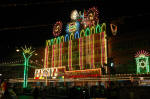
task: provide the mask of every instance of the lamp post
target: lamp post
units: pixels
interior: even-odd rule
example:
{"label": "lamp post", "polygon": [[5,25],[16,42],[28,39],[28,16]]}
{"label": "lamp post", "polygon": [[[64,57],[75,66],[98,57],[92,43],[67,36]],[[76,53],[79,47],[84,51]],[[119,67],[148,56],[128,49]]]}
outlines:
{"label": "lamp post", "polygon": [[27,48],[25,45],[25,48],[22,48],[23,52],[24,62],[24,77],[23,88],[27,88],[28,80],[28,74],[29,60],[30,58],[34,52],[34,49],[32,52],[31,47]]}

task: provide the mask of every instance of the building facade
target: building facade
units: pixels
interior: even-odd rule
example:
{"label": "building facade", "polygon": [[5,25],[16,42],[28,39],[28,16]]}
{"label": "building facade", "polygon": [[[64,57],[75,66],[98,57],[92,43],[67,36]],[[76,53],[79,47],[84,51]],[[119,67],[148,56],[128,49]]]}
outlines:
{"label": "building facade", "polygon": [[49,68],[65,66],[67,71],[77,70],[92,69],[99,68],[104,66],[104,64],[107,64],[107,48],[106,29],[106,25],[104,22],[102,25],[98,24],[96,26],[88,27],[85,29],[83,29],[79,32],[68,34],[67,34],[64,36],[59,37],[49,40],[46,41],[45,58],[45,68]]}

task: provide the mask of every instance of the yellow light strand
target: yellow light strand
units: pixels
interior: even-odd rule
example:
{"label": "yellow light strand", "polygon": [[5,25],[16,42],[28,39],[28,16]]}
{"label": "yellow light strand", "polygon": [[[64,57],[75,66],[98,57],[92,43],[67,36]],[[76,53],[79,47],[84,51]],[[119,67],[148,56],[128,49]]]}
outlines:
{"label": "yellow light strand", "polygon": [[[95,27],[93,25],[90,29],[91,34],[96,34],[95,33]],[[94,29],[94,33],[93,32]]]}
{"label": "yellow light strand", "polygon": [[61,36],[61,43],[65,42],[64,41],[64,36]]}
{"label": "yellow light strand", "polygon": [[[91,64],[92,66],[91,61],[91,49],[91,40],[90,35],[88,36],[89,44],[88,42],[89,50],[88,48],[89,52],[88,55],[90,58],[89,57],[90,60],[89,62],[90,62],[90,67],[91,70]],[[89,54],[90,52],[90,56]]]}
{"label": "yellow light strand", "polygon": [[107,38],[106,32],[104,32],[105,45],[105,62],[107,65],[107,41],[106,36]]}
{"label": "yellow light strand", "polygon": [[67,43],[69,43],[68,46],[68,64],[69,70],[72,70],[72,40],[71,40]]}
{"label": "yellow light strand", "polygon": [[94,53],[94,41],[95,39],[94,38],[95,34],[92,35],[93,39],[93,45],[92,43],[93,49],[93,66],[95,69],[95,65],[94,58],[95,60],[94,56],[95,58]]}

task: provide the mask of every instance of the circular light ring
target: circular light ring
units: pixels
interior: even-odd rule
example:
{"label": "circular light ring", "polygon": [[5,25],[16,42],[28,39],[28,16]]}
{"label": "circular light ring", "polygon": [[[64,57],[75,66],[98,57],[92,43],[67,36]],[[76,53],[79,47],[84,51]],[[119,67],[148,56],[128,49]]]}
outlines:
{"label": "circular light ring", "polygon": [[60,35],[62,30],[62,22],[61,21],[57,21],[53,27],[53,35],[56,37]]}
{"label": "circular light ring", "polygon": [[87,11],[88,15],[89,16],[87,16],[89,20],[94,21],[98,21],[99,19],[98,18],[99,12],[97,8],[95,7],[91,8],[89,8],[88,13]]}

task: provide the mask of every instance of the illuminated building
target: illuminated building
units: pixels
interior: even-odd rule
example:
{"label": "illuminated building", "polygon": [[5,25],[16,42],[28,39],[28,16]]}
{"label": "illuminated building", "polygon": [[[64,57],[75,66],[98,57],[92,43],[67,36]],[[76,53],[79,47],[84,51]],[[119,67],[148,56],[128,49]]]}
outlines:
{"label": "illuminated building", "polygon": [[[103,24],[100,26],[98,23],[97,25],[90,28],[88,27],[85,29],[81,30],[81,33],[77,32],[74,34],[67,34],[64,36],[59,37],[49,40],[46,41],[45,58],[45,66],[46,68],[55,67],[67,66],[67,70],[75,70],[92,69],[97,68],[103,66],[107,63],[107,46],[106,34],[105,30],[101,30],[101,28],[106,26],[107,25]],[[79,39],[78,37],[79,35]]]}
{"label": "illuminated building", "polygon": [[[107,46],[106,23],[99,23],[98,14],[98,10],[94,7],[87,10],[89,11],[84,11],[83,14],[78,14],[77,10],[73,10],[75,11],[71,12],[76,14],[71,14],[71,18],[74,18],[67,24],[66,29],[66,35],[58,36],[60,35],[53,35],[56,37],[54,38],[46,41],[45,53],[44,68],[45,69],[37,69],[35,72],[35,79],[43,79],[45,70],[46,68],[48,73],[47,76],[54,75],[51,73],[59,72],[60,68],[64,68],[64,76],[67,77],[75,78],[80,77],[78,78],[89,77],[96,77],[101,75],[101,68],[108,63],[107,62]],[[55,24],[53,30],[53,31],[57,30],[55,28]],[[71,76],[66,76],[68,75],[73,75]],[[40,72],[40,77],[39,75]]]}

